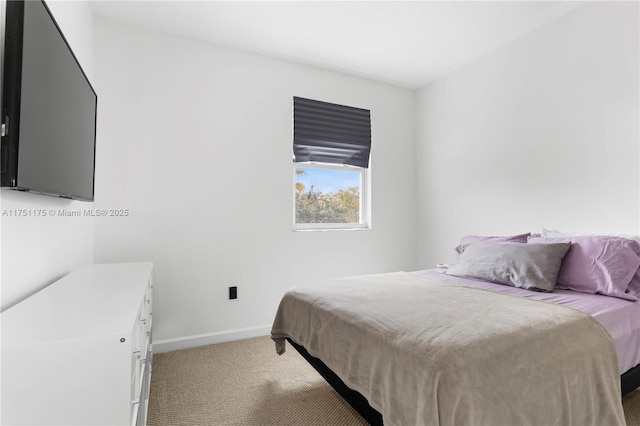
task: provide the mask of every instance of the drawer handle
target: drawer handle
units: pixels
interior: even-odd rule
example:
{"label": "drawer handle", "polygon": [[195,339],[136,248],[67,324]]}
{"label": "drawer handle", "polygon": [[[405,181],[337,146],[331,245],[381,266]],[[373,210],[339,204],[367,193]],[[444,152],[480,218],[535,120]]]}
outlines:
{"label": "drawer handle", "polygon": [[151,299],[145,299],[146,303],[150,303],[151,301]]}
{"label": "drawer handle", "polygon": [[133,402],[132,400],[132,405],[138,405],[140,404],[140,400],[134,400]]}
{"label": "drawer handle", "polygon": [[134,351],[133,349],[133,354],[138,354],[140,353],[140,349],[135,349]]}

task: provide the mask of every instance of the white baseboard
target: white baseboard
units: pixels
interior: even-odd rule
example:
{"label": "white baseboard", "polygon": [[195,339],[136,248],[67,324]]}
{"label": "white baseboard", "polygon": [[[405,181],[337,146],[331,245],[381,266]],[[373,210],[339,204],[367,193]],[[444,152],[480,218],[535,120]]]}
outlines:
{"label": "white baseboard", "polygon": [[265,336],[270,335],[271,325],[265,325],[256,327],[233,330],[221,332],[186,336],[178,338],[158,340],[153,341],[153,352],[158,353],[167,352],[201,346],[256,337]]}

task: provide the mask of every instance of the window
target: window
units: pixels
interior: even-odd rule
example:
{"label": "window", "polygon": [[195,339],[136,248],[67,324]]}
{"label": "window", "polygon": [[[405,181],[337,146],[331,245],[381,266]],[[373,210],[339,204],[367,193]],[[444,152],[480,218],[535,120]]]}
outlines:
{"label": "window", "polygon": [[371,142],[370,110],[334,104],[304,98],[294,97],[294,135],[293,146],[294,168],[294,229],[336,229],[369,228],[368,176],[368,171]]}
{"label": "window", "polygon": [[353,166],[309,163],[295,163],[294,168],[294,206],[295,210],[294,229],[339,229],[368,228],[367,181],[367,169]]}

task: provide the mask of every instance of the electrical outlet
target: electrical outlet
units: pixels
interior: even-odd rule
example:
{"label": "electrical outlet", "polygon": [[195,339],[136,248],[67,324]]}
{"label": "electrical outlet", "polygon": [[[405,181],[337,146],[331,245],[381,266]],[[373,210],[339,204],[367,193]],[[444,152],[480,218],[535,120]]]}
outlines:
{"label": "electrical outlet", "polygon": [[229,299],[237,299],[237,287],[235,286],[231,286],[233,287],[229,287]]}

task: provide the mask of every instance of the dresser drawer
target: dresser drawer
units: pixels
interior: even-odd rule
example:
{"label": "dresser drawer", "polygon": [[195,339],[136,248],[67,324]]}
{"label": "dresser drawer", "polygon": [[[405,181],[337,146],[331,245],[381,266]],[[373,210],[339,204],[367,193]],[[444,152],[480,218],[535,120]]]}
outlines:
{"label": "dresser drawer", "polygon": [[130,422],[131,426],[135,426],[138,425],[138,420],[140,416],[140,412],[141,404],[138,400],[138,402],[134,402],[132,403],[131,420]]}
{"label": "dresser drawer", "polygon": [[143,300],[141,302],[134,327],[134,333],[132,357],[131,382],[131,414],[132,424],[143,424],[146,420],[146,408],[148,393],[148,383],[150,376],[150,372],[149,365],[152,352],[151,351],[152,305],[152,288],[150,282],[146,287]]}

